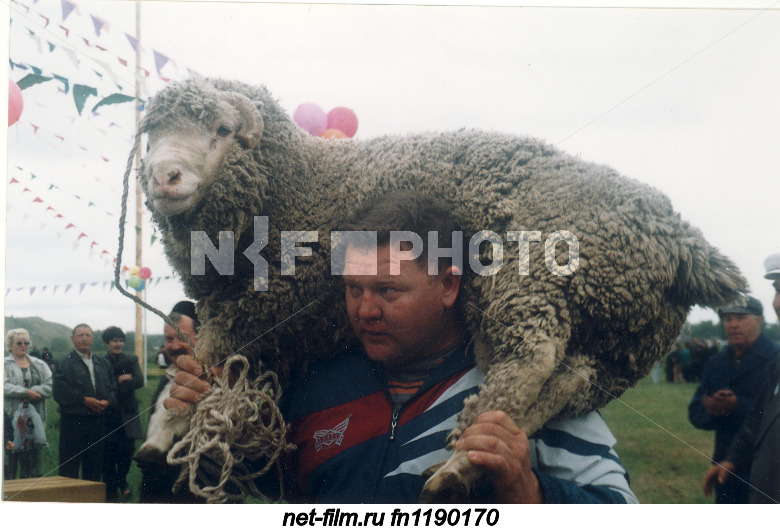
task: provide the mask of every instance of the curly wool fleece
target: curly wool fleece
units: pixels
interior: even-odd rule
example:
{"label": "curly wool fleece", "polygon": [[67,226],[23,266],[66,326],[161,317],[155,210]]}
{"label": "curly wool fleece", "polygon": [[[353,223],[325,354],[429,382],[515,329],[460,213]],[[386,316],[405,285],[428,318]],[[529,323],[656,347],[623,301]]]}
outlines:
{"label": "curly wool fleece", "polygon": [[[181,275],[187,294],[197,299],[201,322],[199,355],[211,364],[236,351],[277,371],[283,383],[308,360],[336,353],[349,338],[341,290],[330,275],[329,234],[369,198],[390,190],[413,190],[438,196],[452,204],[468,235],[487,228],[503,236],[508,231],[539,231],[543,242],[551,232],[571,231],[579,242],[579,268],[569,276],[557,276],[547,269],[543,243],[530,243],[527,275],[518,273],[521,255],[507,242],[502,269],[491,277],[476,276],[466,290],[468,324],[473,335],[479,363],[488,373],[480,394],[468,401],[453,438],[484,409],[504,409],[529,435],[551,418],[577,415],[599,407],[637,382],[670,348],[693,304],[716,306],[732,301],[747,285],[733,264],[705,241],[699,231],[680,219],[663,193],[622,176],[610,168],[580,160],[534,138],[472,130],[338,141],[311,137],[296,126],[266,89],[230,81],[197,79],[170,85],[150,102],[143,130],[175,134],[180,126],[207,128],[217,114],[218,92],[239,92],[255,103],[266,124],[259,146],[250,151],[237,147],[227,155],[214,178],[200,190],[200,200],[190,211],[168,218],[148,206],[161,231],[167,257]],[[192,230],[205,231],[213,242],[223,230],[236,234],[234,276],[221,276],[209,265],[204,276],[190,275],[190,235]],[[262,254],[269,263],[269,290],[263,293],[253,288],[253,265],[242,253],[253,241],[253,216],[269,217],[269,241]],[[280,273],[280,231],[319,231],[312,257],[297,258],[295,277]],[[150,177],[141,171],[144,185]]]}

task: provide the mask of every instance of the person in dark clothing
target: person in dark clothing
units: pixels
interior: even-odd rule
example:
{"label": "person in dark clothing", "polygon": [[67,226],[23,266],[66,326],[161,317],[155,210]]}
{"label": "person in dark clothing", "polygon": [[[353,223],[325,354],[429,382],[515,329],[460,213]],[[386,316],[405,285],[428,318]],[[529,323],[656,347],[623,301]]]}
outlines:
{"label": "person in dark clothing", "polygon": [[106,414],[107,435],[104,441],[103,481],[106,485],[107,500],[114,500],[120,492],[124,496],[131,495],[131,490],[126,479],[135,449],[135,440],[143,437],[143,430],[138,411],[138,402],[134,391],[144,386],[144,378],[136,356],[122,353],[125,341],[125,334],[120,328],[113,326],[103,331],[102,338],[108,349],[108,353],[105,357],[111,366],[118,390],[118,404],[116,408],[110,407]]}
{"label": "person in dark clothing", "polygon": [[[189,491],[185,484],[177,494],[172,493],[172,488],[179,474],[180,469],[163,463],[156,464],[135,460],[142,472],[142,480],[140,494],[140,503],[187,503],[204,502]],[[197,331],[199,324],[194,303],[187,301],[179,301],[168,316],[177,326],[184,336],[188,337],[193,344],[197,344]],[[163,401],[167,398],[177,369],[172,363],[166,371],[166,375],[161,379],[152,400],[153,404],[147,428],[146,438],[152,437],[162,422],[158,419],[162,414]],[[172,362],[177,357],[183,355],[193,356],[193,352],[189,344],[179,338],[174,327],[165,324],[163,352]]]}
{"label": "person in dark clothing", "polygon": [[[702,380],[689,405],[689,420],[697,428],[715,431],[715,449],[712,461],[719,461],[725,458],[731,444],[752,406],[762,385],[768,377],[770,365],[777,355],[780,348],[761,333],[763,309],[760,302],[752,297],[747,297],[744,305],[725,308],[718,311],[727,336],[728,345],[708,361],[702,374]],[[743,468],[738,476],[715,486],[716,490],[715,503],[748,503],[749,488],[747,484],[749,468]]]}
{"label": "person in dark clothing", "polygon": [[[763,386],[750,412],[741,427],[726,456],[706,473],[703,480],[703,490],[706,496],[710,494],[713,486],[721,485],[735,479],[735,475],[749,474],[749,503],[780,503],[780,415],[780,353],[777,357],[771,367],[769,378]],[[774,254],[765,260],[766,278],[773,281],[776,293],[773,305],[780,319],[780,254]]]}
{"label": "person in dark clothing", "polygon": [[92,354],[91,349],[94,337],[92,330],[87,324],[79,324],[74,328],[71,339],[75,348],[66,356],[61,358],[56,364],[53,385],[53,398],[58,403],[61,416],[59,444],[59,475],[79,479],[79,468],[83,479],[100,482],[103,463],[103,439],[105,434],[106,414],[109,408],[117,404],[117,388],[110,364],[106,359]]}

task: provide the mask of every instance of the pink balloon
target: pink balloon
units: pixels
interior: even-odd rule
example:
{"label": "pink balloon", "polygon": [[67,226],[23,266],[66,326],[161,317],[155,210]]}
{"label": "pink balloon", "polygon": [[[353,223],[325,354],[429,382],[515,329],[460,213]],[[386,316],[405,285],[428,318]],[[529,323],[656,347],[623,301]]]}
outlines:
{"label": "pink balloon", "polygon": [[151,272],[150,268],[146,267],[142,267],[139,271],[138,276],[142,279],[147,279],[151,277]]}
{"label": "pink balloon", "polygon": [[296,108],[293,117],[294,121],[302,128],[312,135],[319,136],[327,127],[328,118],[324,111],[317,105],[313,103],[303,103]]}
{"label": "pink balloon", "polygon": [[341,130],[348,137],[353,137],[357,131],[358,127],[358,120],[355,112],[348,108],[344,107],[335,107],[327,115],[327,129],[334,129]]}
{"label": "pink balloon", "polygon": [[13,81],[9,79],[9,99],[8,122],[8,126],[11,126],[17,122],[22,114],[23,106],[23,99],[21,91],[17,84]]}

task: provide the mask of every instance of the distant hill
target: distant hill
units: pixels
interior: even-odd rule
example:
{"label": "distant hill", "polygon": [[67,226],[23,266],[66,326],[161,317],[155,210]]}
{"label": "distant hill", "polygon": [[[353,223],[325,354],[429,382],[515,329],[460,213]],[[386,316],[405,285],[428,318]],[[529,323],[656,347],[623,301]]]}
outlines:
{"label": "distant hill", "polygon": [[[16,328],[24,328],[30,333],[32,345],[40,350],[46,347],[51,351],[55,359],[69,352],[72,348],[71,335],[72,329],[66,325],[50,322],[38,317],[20,317],[6,316],[3,336],[10,330]],[[150,362],[156,358],[156,351],[165,340],[161,334],[147,334],[148,343],[147,348]],[[92,350],[96,352],[106,351],[106,347],[101,338],[101,333],[98,329],[95,334]],[[125,344],[125,352],[132,352],[134,344],[134,332],[127,332]],[[3,345],[3,355],[6,355],[5,345]]]}
{"label": "distant hill", "polygon": [[40,349],[47,347],[55,356],[69,351],[71,347],[71,328],[62,324],[50,322],[38,317],[19,317],[7,316],[4,323],[5,327],[4,335],[10,330],[16,328],[24,328],[30,333],[32,345]]}

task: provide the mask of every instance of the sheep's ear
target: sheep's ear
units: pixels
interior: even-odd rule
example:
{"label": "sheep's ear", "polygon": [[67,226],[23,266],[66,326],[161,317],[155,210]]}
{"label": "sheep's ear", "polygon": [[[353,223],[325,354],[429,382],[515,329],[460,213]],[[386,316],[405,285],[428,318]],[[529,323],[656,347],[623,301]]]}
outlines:
{"label": "sheep's ear", "polygon": [[230,92],[223,95],[225,100],[238,110],[242,118],[243,123],[241,127],[235,134],[242,146],[249,149],[254,149],[258,146],[263,133],[264,127],[263,117],[251,100],[242,94],[234,92]]}

